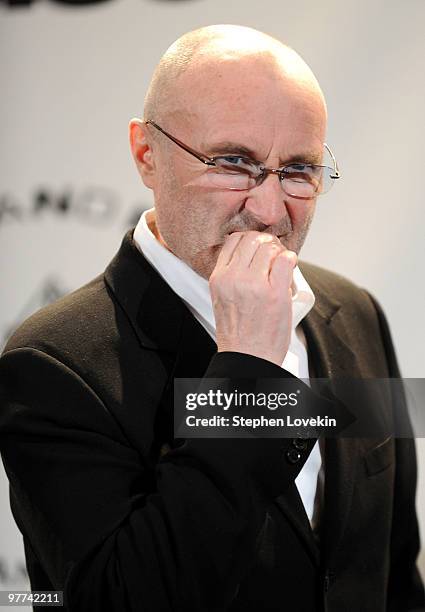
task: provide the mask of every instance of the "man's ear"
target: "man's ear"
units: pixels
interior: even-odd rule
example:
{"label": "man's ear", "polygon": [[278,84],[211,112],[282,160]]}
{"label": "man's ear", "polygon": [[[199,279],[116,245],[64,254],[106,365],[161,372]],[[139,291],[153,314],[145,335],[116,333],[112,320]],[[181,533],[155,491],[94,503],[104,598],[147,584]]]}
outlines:
{"label": "man's ear", "polygon": [[147,187],[152,189],[154,185],[155,171],[156,171],[151,144],[151,138],[148,138],[148,127],[139,119],[135,118],[130,121],[129,128],[129,137],[132,154],[139,172],[144,183]]}

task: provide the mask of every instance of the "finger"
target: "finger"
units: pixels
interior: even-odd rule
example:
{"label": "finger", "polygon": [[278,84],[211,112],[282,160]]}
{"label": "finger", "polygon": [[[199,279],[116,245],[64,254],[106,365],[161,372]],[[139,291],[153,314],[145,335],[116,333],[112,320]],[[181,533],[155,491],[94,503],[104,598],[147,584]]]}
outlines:
{"label": "finger", "polygon": [[232,259],[234,252],[240,241],[243,237],[244,233],[242,232],[235,232],[228,236],[227,236],[222,248],[218,256],[216,266],[219,267],[224,267],[228,265]]}
{"label": "finger", "polygon": [[257,249],[250,264],[250,269],[255,276],[263,276],[267,282],[271,269],[272,263],[276,256],[283,252],[286,248],[279,242],[272,241],[270,242],[262,242]]}
{"label": "finger", "polygon": [[250,266],[258,248],[263,244],[267,244],[275,240],[275,237],[270,234],[253,231],[250,231],[245,233],[234,252],[232,260],[232,264],[247,268]]}
{"label": "finger", "polygon": [[269,277],[270,284],[274,287],[278,288],[282,288],[283,291],[288,291],[288,297],[292,283],[293,270],[297,263],[297,256],[295,252],[286,250],[277,255],[272,261]]}

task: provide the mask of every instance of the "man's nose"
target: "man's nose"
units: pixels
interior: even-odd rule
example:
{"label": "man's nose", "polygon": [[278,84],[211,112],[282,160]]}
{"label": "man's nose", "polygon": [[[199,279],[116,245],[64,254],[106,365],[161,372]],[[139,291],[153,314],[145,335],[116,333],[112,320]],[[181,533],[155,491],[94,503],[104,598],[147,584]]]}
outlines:
{"label": "man's nose", "polygon": [[280,182],[278,174],[269,174],[261,184],[248,192],[248,197],[245,204],[245,208],[257,219],[262,223],[269,226],[276,225],[288,214],[285,205],[285,195]]}

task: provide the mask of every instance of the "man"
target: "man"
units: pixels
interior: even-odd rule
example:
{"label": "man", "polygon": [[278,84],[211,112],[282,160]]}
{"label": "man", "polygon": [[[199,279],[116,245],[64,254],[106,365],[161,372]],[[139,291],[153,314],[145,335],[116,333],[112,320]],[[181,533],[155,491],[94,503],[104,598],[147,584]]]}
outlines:
{"label": "man", "polygon": [[[339,174],[334,158],[324,167],[326,108],[319,84],[300,56],[274,39],[252,29],[233,26],[210,26],[185,35],[170,47],[156,70],[145,101],[144,119],[130,122],[131,147],[141,178],[154,194],[156,208],[143,215],[134,232],[129,232],[104,275],[28,319],[11,338],[1,359],[1,450],[11,486],[11,509],[23,534],[32,589],[63,590],[67,611],[272,610],[376,612],[425,610],[423,589],[415,564],[419,543],[415,509],[416,463],[413,439],[330,439],[320,445],[316,439],[189,439],[177,442],[173,434],[173,380],[178,377],[225,378],[397,377],[399,373],[383,312],[368,294],[342,278],[309,265],[297,266],[297,258],[310,226],[317,198]],[[381,402],[368,406],[368,410],[391,414],[395,407]]]}

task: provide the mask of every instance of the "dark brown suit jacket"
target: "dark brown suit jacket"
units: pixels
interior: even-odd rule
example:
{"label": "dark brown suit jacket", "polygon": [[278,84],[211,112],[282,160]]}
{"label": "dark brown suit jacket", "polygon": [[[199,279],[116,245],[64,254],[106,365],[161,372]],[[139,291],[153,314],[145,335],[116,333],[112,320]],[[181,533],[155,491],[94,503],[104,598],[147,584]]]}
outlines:
{"label": "dark brown suit jacket", "polygon": [[[107,271],[82,288],[33,315],[12,336],[0,360],[0,448],[10,482],[11,508],[23,536],[32,589],[64,590],[66,610],[80,612],[123,611],[251,611],[404,612],[425,609],[423,589],[415,564],[419,543],[415,511],[416,461],[412,439],[327,439],[326,444],[326,484],[320,544],[314,538],[294,481],[315,443],[311,440],[296,463],[286,461],[291,439],[188,440],[174,448],[172,390],[174,377],[292,377],[289,373],[264,360],[237,353],[217,354],[215,344],[180,300],[138,252],[129,232]],[[316,296],[316,305],[303,323],[308,345],[311,371],[322,378],[399,376],[385,316],[367,293],[335,275],[305,263],[302,269]],[[378,414],[392,415],[393,405],[380,402],[369,407]],[[172,447],[167,454],[160,453],[166,442]]]}

